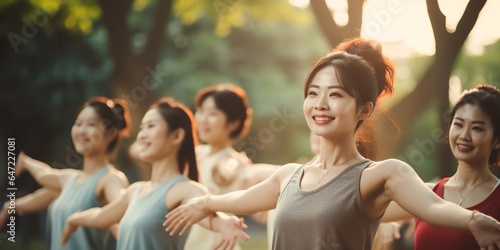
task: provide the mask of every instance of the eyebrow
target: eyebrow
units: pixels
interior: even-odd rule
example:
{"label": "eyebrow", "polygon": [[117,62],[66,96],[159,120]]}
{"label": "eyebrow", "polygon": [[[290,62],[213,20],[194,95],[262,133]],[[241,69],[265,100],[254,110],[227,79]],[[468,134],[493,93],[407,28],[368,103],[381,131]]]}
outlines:
{"label": "eyebrow", "polygon": [[[326,88],[331,89],[338,89],[345,90],[342,86],[332,85],[331,85]],[[316,87],[314,88],[319,88],[319,87],[318,85],[314,85],[312,83],[309,87],[309,88]]]}
{"label": "eyebrow", "polygon": [[[472,121],[473,124],[480,124],[485,125],[487,124],[483,121]],[[459,117],[457,117],[453,118],[462,122],[466,122],[465,121],[464,119]]]}

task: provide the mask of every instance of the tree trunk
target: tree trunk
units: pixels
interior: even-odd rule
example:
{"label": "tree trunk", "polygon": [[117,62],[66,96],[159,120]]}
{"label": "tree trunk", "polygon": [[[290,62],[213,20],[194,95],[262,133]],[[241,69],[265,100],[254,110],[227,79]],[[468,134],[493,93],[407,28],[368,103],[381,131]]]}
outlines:
{"label": "tree trunk", "polygon": [[[128,148],[135,139],[141,120],[151,103],[157,100],[160,97],[154,89],[164,81],[163,76],[161,73],[162,69],[157,67],[158,61],[165,44],[166,36],[165,27],[172,13],[173,0],[162,0],[158,1],[147,38],[146,44],[143,51],[138,54],[132,54],[131,33],[127,25],[127,18],[131,9],[132,0],[115,1],[107,0],[101,0],[100,3],[102,11],[103,22],[107,29],[108,37],[109,52],[114,64],[113,72],[110,81],[111,85],[116,97],[124,99],[127,103],[129,107],[131,116],[130,137],[123,142],[123,148],[119,153],[119,160],[125,167],[137,165],[138,163],[133,163],[128,156]],[[150,179],[150,171],[139,163],[139,178],[139,179]]]}

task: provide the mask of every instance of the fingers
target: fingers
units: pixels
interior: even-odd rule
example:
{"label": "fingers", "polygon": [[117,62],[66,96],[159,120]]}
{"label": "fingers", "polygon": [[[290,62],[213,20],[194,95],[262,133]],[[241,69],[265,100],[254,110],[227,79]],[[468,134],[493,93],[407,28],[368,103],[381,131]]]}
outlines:
{"label": "fingers", "polygon": [[228,243],[226,239],[222,239],[220,243],[216,246],[215,250],[227,249],[227,247]]}
{"label": "fingers", "polygon": [[169,233],[171,236],[175,234],[181,230],[184,225],[183,224],[184,221],[181,219],[179,219],[171,224],[170,226],[166,228],[166,231],[170,231],[170,233]]}
{"label": "fingers", "polygon": [[395,229],[394,232],[393,237],[394,235],[394,239],[400,239],[401,237],[399,228],[393,228]]}
{"label": "fingers", "polygon": [[186,222],[182,230],[179,234],[179,235],[183,235],[188,232],[191,227],[194,224],[190,222]]}
{"label": "fingers", "polygon": [[163,226],[167,226],[166,231],[170,231],[175,225],[175,224],[181,220],[182,216],[179,210],[177,209],[175,209],[169,213],[165,216],[166,218],[166,219],[163,224]]}
{"label": "fingers", "polygon": [[250,236],[243,231],[242,231],[238,234],[238,238],[239,238],[246,241],[250,239]]}

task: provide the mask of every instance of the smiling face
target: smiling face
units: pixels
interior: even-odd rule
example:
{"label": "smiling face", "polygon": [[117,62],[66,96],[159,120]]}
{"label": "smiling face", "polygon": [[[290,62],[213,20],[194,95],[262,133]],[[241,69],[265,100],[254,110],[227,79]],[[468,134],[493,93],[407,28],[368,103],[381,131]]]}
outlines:
{"label": "smiling face", "polygon": [[457,110],[453,118],[449,132],[449,139],[450,147],[454,155],[457,160],[466,162],[470,164],[481,164],[488,161],[489,156],[493,149],[496,143],[493,142],[493,138],[494,130],[490,118],[483,112],[479,106],[471,104],[465,104]]}
{"label": "smiling face", "polygon": [[197,109],[195,113],[195,120],[197,125],[197,129],[200,140],[201,140],[209,144],[214,144],[231,140],[230,139],[230,134],[235,128],[235,126],[227,122],[227,117],[224,112],[217,108],[216,104],[213,97],[207,97],[201,104]]}
{"label": "smiling face", "polygon": [[141,125],[140,130],[137,136],[137,140],[139,151],[139,155],[140,159],[146,162],[151,163],[155,161],[159,160],[165,157],[169,154],[172,149],[173,133],[168,133],[168,126],[167,122],[163,119],[159,112],[157,108],[149,110],[144,116]]}
{"label": "smiling face", "polygon": [[71,135],[75,148],[76,152],[84,156],[88,156],[105,152],[107,146],[114,135],[111,133],[105,133],[105,127],[99,115],[95,112],[94,108],[88,106],[83,109],[79,114],[71,130]]}
{"label": "smiling face", "polygon": [[356,99],[347,93],[338,80],[334,66],[327,66],[317,72],[308,88],[306,98],[304,102],[303,108],[307,123],[312,132],[320,136],[327,137],[348,136],[353,137],[356,126],[360,118],[358,109],[356,103]]}

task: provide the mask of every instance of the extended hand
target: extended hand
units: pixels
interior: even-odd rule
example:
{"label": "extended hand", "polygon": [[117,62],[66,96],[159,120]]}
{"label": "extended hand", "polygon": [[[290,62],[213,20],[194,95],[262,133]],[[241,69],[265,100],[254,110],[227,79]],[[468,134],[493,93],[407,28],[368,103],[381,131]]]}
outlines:
{"label": "extended hand", "polygon": [[27,159],[31,158],[25,154],[24,151],[21,151],[18,156],[16,160],[15,171],[15,176],[18,177],[24,172],[24,163]]}
{"label": "extended hand", "polygon": [[61,244],[64,246],[67,242],[71,236],[78,228],[78,226],[73,225],[67,222],[66,222],[62,233],[61,240]]}
{"label": "extended hand", "polygon": [[190,199],[186,204],[181,205],[173,210],[164,217],[168,218],[164,221],[163,226],[166,226],[166,231],[170,231],[170,235],[174,235],[176,233],[180,230],[179,236],[187,232],[192,225],[198,222],[204,218],[210,215],[210,212],[205,209],[204,205],[209,196],[201,196]]}
{"label": "extended hand", "polygon": [[242,230],[247,228],[247,226],[244,222],[244,218],[239,218],[235,216],[230,216],[226,218],[221,218],[224,222],[218,230],[222,235],[222,239],[220,243],[216,246],[216,250],[220,249],[223,250],[230,250],[234,249],[234,245],[235,245],[238,238],[246,241],[251,238]]}
{"label": "extended hand", "polygon": [[73,233],[77,230],[79,226],[72,223],[72,218],[79,212],[76,212],[67,218],[64,229],[63,230],[61,238],[61,244],[64,246],[67,242]]}
{"label": "extended hand", "polygon": [[489,216],[479,212],[475,212],[472,216],[468,224],[470,230],[473,235],[481,248],[481,250],[494,249],[500,249],[500,223],[493,218]]}

